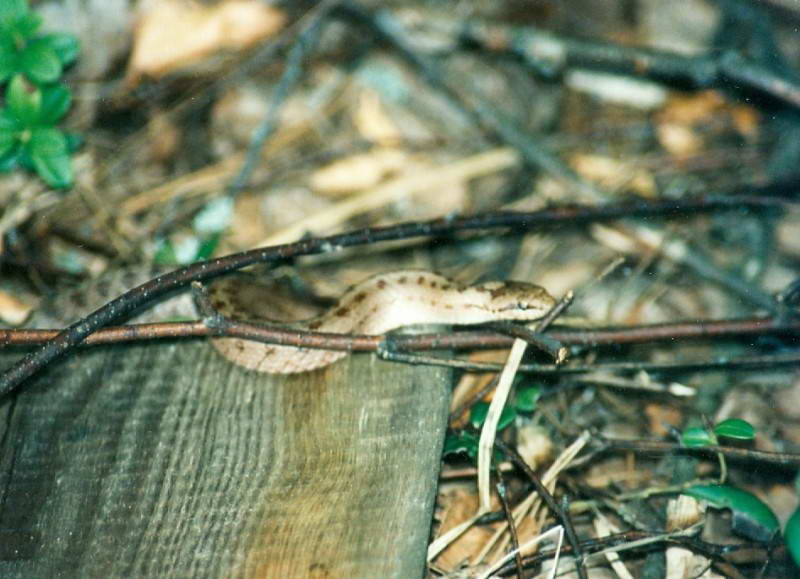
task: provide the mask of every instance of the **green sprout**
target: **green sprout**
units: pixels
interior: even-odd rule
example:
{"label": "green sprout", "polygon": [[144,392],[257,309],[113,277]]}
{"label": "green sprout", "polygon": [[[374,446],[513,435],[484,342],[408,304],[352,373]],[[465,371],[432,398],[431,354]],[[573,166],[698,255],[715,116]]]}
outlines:
{"label": "green sprout", "polygon": [[21,74],[35,84],[53,83],[59,79],[65,66],[69,65],[77,58],[78,44],[76,37],[66,34],[37,34],[42,23],[41,16],[30,11],[27,0],[3,0],[0,4],[0,82],[4,82],[17,74]]}
{"label": "green sprout", "polygon": [[10,171],[20,167],[35,171],[49,186],[56,188],[67,188],[73,184],[73,176],[70,154],[78,146],[78,138],[60,131],[56,126],[69,109],[72,98],[69,89],[55,83],[61,78],[64,67],[76,60],[79,45],[75,37],[67,34],[39,34],[43,18],[30,11],[27,0],[1,0],[0,5],[0,84],[9,81],[5,91],[4,106],[0,107],[0,171]]}
{"label": "green sprout", "polygon": [[0,170],[9,171],[19,166],[36,171],[47,184],[56,188],[69,187],[74,179],[69,154],[74,145],[74,137],[69,136],[53,126],[67,113],[71,103],[71,95],[67,89],[59,85],[40,88],[27,82],[23,76],[17,75],[11,81],[6,92],[6,106],[0,109]]}
{"label": "green sprout", "polygon": [[[720,437],[737,440],[751,440],[755,438],[755,428],[745,420],[734,418],[722,421],[712,427],[695,427],[687,428],[681,435],[681,444],[688,448],[700,448],[710,446],[718,446]],[[720,465],[720,483],[724,483],[727,477],[727,468],[725,459],[723,454],[719,453],[718,458]]]}

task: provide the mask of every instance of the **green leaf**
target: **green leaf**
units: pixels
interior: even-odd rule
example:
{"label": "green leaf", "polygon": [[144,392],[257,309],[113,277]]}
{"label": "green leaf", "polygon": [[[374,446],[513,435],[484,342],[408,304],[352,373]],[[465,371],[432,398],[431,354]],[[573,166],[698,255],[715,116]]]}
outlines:
{"label": "green leaf", "polygon": [[24,39],[31,38],[41,26],[43,19],[40,15],[34,12],[27,12],[16,18],[12,25],[14,33]]}
{"label": "green leaf", "polygon": [[479,437],[469,432],[463,431],[456,434],[450,433],[446,436],[443,451],[444,456],[466,452],[471,458],[475,459],[478,453]]}
{"label": "green leaf", "polygon": [[772,510],[762,501],[751,493],[738,488],[726,485],[695,485],[685,490],[683,494],[707,501],[712,507],[729,509],[733,512],[732,529],[739,534],[755,541],[766,542],[770,541],[779,530],[779,522]]}
{"label": "green leaf", "polygon": [[[490,405],[485,402],[477,402],[472,408],[470,414],[470,422],[474,427],[479,428],[482,426],[485,421]],[[516,410],[507,404],[503,409],[501,413],[497,428],[498,431],[503,429],[512,423],[516,415]]]}
{"label": "green leaf", "polygon": [[64,135],[60,130],[50,127],[38,127],[31,130],[28,146],[32,156],[36,155],[41,156],[64,155],[68,153],[66,140]]}
{"label": "green leaf", "polygon": [[47,34],[40,39],[45,42],[50,46],[64,66],[71,64],[76,59],[80,49],[78,39],[74,36],[70,34]]}
{"label": "green leaf", "polygon": [[68,154],[62,154],[45,155],[31,154],[32,161],[38,175],[49,185],[54,188],[66,188],[71,186],[73,182],[73,174],[71,160]]}
{"label": "green leaf", "polygon": [[84,141],[82,136],[80,134],[67,132],[65,135],[69,152],[72,153],[78,150],[82,145]]}
{"label": "green leaf", "polygon": [[195,261],[209,259],[218,245],[221,238],[221,233],[216,233],[202,240],[202,241],[195,257]]}
{"label": "green leaf", "polygon": [[29,11],[28,3],[27,0],[2,0],[0,3],[0,21],[7,22],[14,21],[26,15]]}
{"label": "green leaf", "polygon": [[516,401],[515,406],[518,411],[523,412],[533,412],[541,395],[541,389],[537,386],[528,386],[517,391],[516,396]]}
{"label": "green leaf", "polygon": [[7,50],[0,46],[0,82],[3,82],[15,74],[19,72],[19,66],[18,57],[15,51],[11,50]]}
{"label": "green leaf", "polygon": [[0,158],[0,172],[7,172],[11,171],[15,169],[19,166],[19,153],[20,149],[16,147]]}
{"label": "green leaf", "polygon": [[694,448],[707,446],[715,444],[717,442],[714,436],[707,429],[700,427],[692,427],[684,430],[681,436],[681,444],[688,448]]}
{"label": "green leaf", "polygon": [[751,440],[755,438],[755,429],[751,424],[744,420],[740,419],[727,419],[715,425],[714,431],[717,436],[741,440]]}
{"label": "green leaf", "polygon": [[71,105],[72,97],[70,91],[62,85],[53,85],[42,88],[42,93],[41,108],[39,117],[39,121],[44,124],[53,125],[59,121],[69,109]]}
{"label": "green leaf", "polygon": [[789,552],[796,565],[800,566],[800,508],[797,508],[787,522],[784,531],[784,540],[787,546]]}
{"label": "green leaf", "polygon": [[0,108],[0,130],[5,130],[19,132],[23,128],[18,119],[7,107]]}
{"label": "green leaf", "polygon": [[0,157],[3,157],[7,155],[15,145],[17,142],[17,135],[16,131],[7,129],[0,129]]}
{"label": "green leaf", "polygon": [[29,126],[34,124],[38,121],[41,108],[41,90],[31,84],[21,75],[15,75],[9,84],[6,94],[7,105],[11,113],[20,121],[22,125]]}
{"label": "green leaf", "polygon": [[55,51],[43,38],[30,42],[21,55],[21,67],[23,72],[33,81],[40,84],[55,82],[61,76],[62,70],[62,63]]}
{"label": "green leaf", "polygon": [[157,249],[153,258],[153,262],[157,265],[173,265],[177,264],[177,256],[171,242],[162,239],[157,245]]}

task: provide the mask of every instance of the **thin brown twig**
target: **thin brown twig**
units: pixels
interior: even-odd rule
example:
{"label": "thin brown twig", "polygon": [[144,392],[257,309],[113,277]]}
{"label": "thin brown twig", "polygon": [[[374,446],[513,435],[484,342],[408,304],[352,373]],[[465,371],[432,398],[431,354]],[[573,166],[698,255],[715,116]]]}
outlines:
{"label": "thin brown twig", "polygon": [[567,541],[572,548],[575,559],[576,572],[581,579],[588,579],[583,563],[583,556],[580,542],[575,531],[568,513],[557,504],[554,498],[534,471],[514,449],[499,439],[495,439],[495,446],[508,457],[520,469],[530,481],[542,500],[564,528]]}
{"label": "thin brown twig", "polygon": [[757,461],[785,467],[795,468],[800,467],[800,454],[762,451],[754,449],[714,445],[699,447],[688,447],[672,442],[642,439],[612,439],[597,435],[595,441],[599,446],[598,451],[611,450],[627,450],[644,453],[671,453],[676,452],[709,455],[722,454],[730,458],[740,460]]}
{"label": "thin brown twig", "polygon": [[515,560],[518,579],[522,579],[524,571],[523,566],[523,561],[518,538],[516,526],[511,508],[507,496],[507,489],[501,479],[496,485],[497,494],[500,500],[505,518],[508,526],[512,548],[515,552]]}
{"label": "thin brown twig", "polygon": [[[677,362],[656,363],[644,362],[613,362],[582,365],[530,364],[520,364],[517,372],[521,373],[548,376],[567,374],[582,374],[594,372],[622,372],[626,373],[645,372],[667,372],[671,373],[704,372],[725,369],[742,369],[750,370],[775,367],[800,365],[800,351],[783,354],[775,354],[752,356],[743,356],[735,358],[723,357],[714,359],[692,360]],[[439,366],[466,371],[492,373],[502,371],[503,364],[480,362],[403,353],[386,349],[376,351],[383,359],[417,365]]]}
{"label": "thin brown twig", "polygon": [[[387,339],[392,339],[392,349],[398,352],[408,352],[433,350],[498,349],[509,347],[514,338],[491,331],[466,331],[409,335],[394,335],[390,338],[378,335],[334,334],[288,328],[278,325],[259,324],[255,325],[242,322],[234,329],[229,329],[223,334],[273,344],[325,349],[367,352],[374,351]],[[637,326],[584,329],[578,328],[555,328],[548,331],[548,336],[566,345],[597,346],[636,344],[687,339],[749,337],[780,335],[796,335],[800,330],[800,319],[749,318],[729,320],[702,320],[690,322],[664,323]],[[86,338],[84,343],[88,346],[135,341],[216,336],[223,335],[221,331],[198,321],[134,324],[101,328]],[[33,346],[45,343],[58,335],[61,329],[0,329],[0,346]]]}

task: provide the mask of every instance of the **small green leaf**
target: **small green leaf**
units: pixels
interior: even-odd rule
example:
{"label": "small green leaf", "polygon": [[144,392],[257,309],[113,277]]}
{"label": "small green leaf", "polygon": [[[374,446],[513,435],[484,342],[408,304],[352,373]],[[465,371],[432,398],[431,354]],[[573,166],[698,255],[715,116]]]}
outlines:
{"label": "small green leaf", "polygon": [[67,146],[70,153],[77,151],[82,145],[84,141],[82,135],[75,133],[68,133],[70,132],[64,134],[67,142]]}
{"label": "small green leaf", "polygon": [[684,447],[691,448],[697,448],[716,444],[716,438],[707,429],[700,427],[692,427],[684,430],[681,436],[681,443]]}
{"label": "small green leaf", "polygon": [[27,0],[2,0],[0,3],[0,21],[7,22],[15,21],[29,13],[29,9]]}
{"label": "small green leaf", "polygon": [[541,395],[541,389],[537,386],[528,386],[517,391],[516,396],[516,409],[521,412],[533,412]]}
{"label": "small green leaf", "polygon": [[202,241],[195,257],[195,261],[209,259],[218,245],[221,238],[221,233],[216,233],[202,240]]}
{"label": "small green leaf", "polygon": [[15,147],[5,155],[0,158],[0,172],[7,172],[11,171],[15,169],[19,166],[19,148]]}
{"label": "small green leaf", "polygon": [[54,188],[66,188],[72,185],[73,179],[73,173],[71,164],[71,160],[68,154],[64,153],[45,156],[36,154],[31,155],[32,161],[38,175],[49,185]]}
{"label": "small green leaf", "polygon": [[58,122],[70,108],[72,97],[70,91],[62,85],[54,85],[41,88],[42,92],[41,108],[39,117],[39,121],[44,124],[52,125]]}
{"label": "small green leaf", "polygon": [[755,541],[769,542],[779,530],[778,519],[770,508],[753,494],[738,488],[726,485],[695,485],[685,490],[683,494],[707,501],[712,507],[729,509],[733,512],[732,529],[739,534]]}
{"label": "small green leaf", "polygon": [[176,254],[171,242],[162,239],[158,244],[153,260],[156,265],[173,265],[177,264],[177,259]]}
{"label": "small green leaf", "polygon": [[31,38],[37,31],[40,27],[43,21],[42,17],[36,13],[27,11],[26,13],[20,15],[13,23],[13,27],[15,34],[24,39]]}
{"label": "small green leaf", "polygon": [[796,565],[800,566],[800,508],[797,508],[787,522],[784,531],[784,539],[790,554]]}
{"label": "small green leaf", "polygon": [[[482,426],[486,419],[490,405],[485,402],[477,402],[472,408],[470,414],[470,422],[474,427],[479,428]],[[497,428],[498,431],[503,429],[512,423],[516,416],[516,412],[513,407],[506,405],[503,409],[501,413]]]}
{"label": "small green leaf", "polygon": [[0,47],[0,82],[3,82],[18,72],[19,72],[19,66],[17,53],[13,51],[6,50]]}
{"label": "small green leaf", "polygon": [[76,59],[79,52],[79,43],[76,37],[70,34],[51,34],[43,36],[41,40],[45,41],[52,49],[64,66],[71,64]]}
{"label": "small green leaf", "polygon": [[29,126],[38,122],[41,106],[41,92],[38,88],[26,81],[22,75],[16,75],[12,79],[8,86],[6,94],[7,104],[10,111],[23,125]]}
{"label": "small green leaf", "polygon": [[19,132],[23,128],[20,124],[19,120],[7,107],[3,107],[0,111],[0,130]]}
{"label": "small green leaf", "polygon": [[31,130],[28,145],[32,156],[41,156],[64,155],[68,153],[66,140],[62,132],[57,129],[50,127],[37,127]]}
{"label": "small green leaf", "polygon": [[752,440],[755,436],[755,429],[751,424],[744,420],[740,419],[727,419],[715,425],[714,431],[717,436],[741,440]]}
{"label": "small green leaf", "polygon": [[56,53],[50,45],[42,39],[38,39],[30,42],[22,54],[20,63],[23,71],[32,81],[41,84],[54,82],[61,76],[62,70],[62,65],[61,61]]}
{"label": "small green leaf", "polygon": [[443,451],[444,456],[466,452],[471,458],[475,459],[478,453],[479,437],[469,432],[463,431],[456,434],[447,434],[445,441]]}
{"label": "small green leaf", "polygon": [[17,142],[17,135],[16,131],[5,129],[0,129],[0,157],[3,157],[7,155],[15,145]]}

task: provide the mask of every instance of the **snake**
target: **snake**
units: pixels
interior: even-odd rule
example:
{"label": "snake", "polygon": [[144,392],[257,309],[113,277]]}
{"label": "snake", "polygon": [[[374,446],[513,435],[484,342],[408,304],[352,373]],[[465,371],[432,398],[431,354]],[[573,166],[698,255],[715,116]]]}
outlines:
{"label": "snake", "polygon": [[[227,276],[212,282],[208,289],[209,301],[214,309],[224,316],[241,321],[278,323],[296,330],[343,334],[381,335],[405,326],[420,325],[469,325],[502,321],[535,321],[545,315],[555,304],[554,298],[540,286],[520,281],[492,281],[465,285],[426,270],[404,270],[372,275],[343,293],[336,303],[317,315],[319,308],[296,302],[296,298],[278,284],[261,280],[249,273]],[[328,366],[346,356],[349,352],[276,345],[238,338],[220,337],[209,339],[215,349],[231,362],[247,369],[269,374],[292,374],[311,371]],[[61,292],[42,309],[31,327],[45,328],[62,327],[98,307],[116,295],[153,277],[154,270],[146,268],[117,272],[68,292]],[[128,321],[150,322],[173,318],[191,319],[197,316],[187,292],[163,302]],[[296,322],[298,311],[310,317]]]}
{"label": "snake", "polygon": [[[470,285],[462,285],[438,274],[422,270],[407,270],[380,274],[370,277],[347,290],[336,303],[321,315],[286,325],[297,330],[330,333],[380,335],[402,327],[416,325],[469,325],[502,321],[534,321],[545,315],[555,304],[554,298],[541,286],[517,281],[492,281]],[[330,365],[346,356],[349,352],[274,345],[238,338],[212,338],[212,345],[228,360],[247,369],[273,374],[291,374],[311,371]],[[245,321],[254,317],[246,315],[247,305],[223,281],[211,287],[210,298],[212,306],[222,314]]]}

